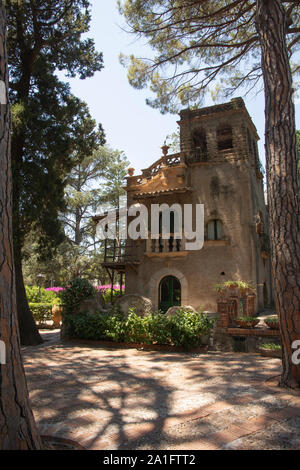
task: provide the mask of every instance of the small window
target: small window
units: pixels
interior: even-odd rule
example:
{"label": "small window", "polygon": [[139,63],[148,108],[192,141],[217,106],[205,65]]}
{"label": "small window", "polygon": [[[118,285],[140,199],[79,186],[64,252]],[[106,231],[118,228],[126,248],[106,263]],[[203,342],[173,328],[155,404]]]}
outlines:
{"label": "small window", "polygon": [[217,131],[217,134],[218,150],[226,150],[231,149],[233,148],[233,144],[232,129],[230,126],[222,126],[224,127],[220,127]]}
{"label": "small window", "polygon": [[193,136],[193,146],[195,150],[199,150],[199,152],[204,153],[208,152],[207,151],[207,144],[205,131],[203,129],[199,129],[201,130],[194,131]]}
{"label": "small window", "polygon": [[207,240],[221,240],[223,237],[223,226],[221,221],[216,219],[215,219],[208,222],[207,227]]}

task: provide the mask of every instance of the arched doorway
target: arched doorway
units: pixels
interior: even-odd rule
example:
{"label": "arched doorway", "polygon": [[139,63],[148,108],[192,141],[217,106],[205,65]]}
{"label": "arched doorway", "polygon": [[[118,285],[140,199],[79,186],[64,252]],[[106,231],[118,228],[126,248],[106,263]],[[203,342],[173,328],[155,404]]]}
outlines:
{"label": "arched doorway", "polygon": [[159,288],[159,304],[158,306],[161,311],[165,313],[170,307],[174,306],[181,305],[181,286],[180,282],[176,277],[172,276],[166,276],[160,281]]}

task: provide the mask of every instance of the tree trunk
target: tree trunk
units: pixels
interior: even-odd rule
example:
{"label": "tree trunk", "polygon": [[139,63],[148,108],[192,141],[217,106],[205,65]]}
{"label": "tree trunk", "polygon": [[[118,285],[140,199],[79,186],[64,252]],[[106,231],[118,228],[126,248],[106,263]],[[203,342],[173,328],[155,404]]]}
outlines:
{"label": "tree trunk", "polygon": [[300,388],[300,365],[294,364],[292,359],[293,349],[293,342],[300,339],[300,222],[299,187],[297,163],[297,152],[292,80],[285,38],[286,28],[286,16],[280,0],[257,0],[257,8],[256,25],[261,44],[262,58],[262,66],[265,89],[265,116],[266,122],[265,137],[267,180],[271,246],[271,257],[276,309],[279,316],[283,353],[283,368],[280,385],[293,388]]}
{"label": "tree trunk", "polygon": [[[41,443],[30,406],[25,376],[21,358],[16,308],[16,297],[14,273],[12,241],[12,195],[10,149],[10,120],[7,88],[8,90],[5,21],[5,11],[2,1],[0,1],[0,69],[1,91],[0,98],[1,102],[0,131],[0,262],[0,337],[5,346],[5,363],[0,365],[0,450],[41,449]],[[3,356],[0,362],[4,362]]]}
{"label": "tree trunk", "polygon": [[21,344],[25,346],[32,345],[32,346],[37,345],[43,343],[43,340],[39,332],[34,319],[31,311],[30,311],[26,295],[26,292],[23,279],[22,266],[21,258],[15,256],[15,268],[16,290],[17,308],[17,312],[20,335]]}

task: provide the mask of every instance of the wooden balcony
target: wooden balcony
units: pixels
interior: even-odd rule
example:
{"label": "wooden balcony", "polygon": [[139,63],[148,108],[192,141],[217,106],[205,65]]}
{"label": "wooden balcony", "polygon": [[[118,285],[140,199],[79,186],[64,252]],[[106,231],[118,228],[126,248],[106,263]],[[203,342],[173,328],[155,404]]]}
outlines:
{"label": "wooden balcony", "polygon": [[135,252],[135,246],[132,244],[128,244],[120,243],[120,240],[105,240],[104,263],[103,261],[102,266],[106,268],[113,269],[119,272],[125,272],[125,268],[129,265],[134,266],[140,264],[140,260]]}

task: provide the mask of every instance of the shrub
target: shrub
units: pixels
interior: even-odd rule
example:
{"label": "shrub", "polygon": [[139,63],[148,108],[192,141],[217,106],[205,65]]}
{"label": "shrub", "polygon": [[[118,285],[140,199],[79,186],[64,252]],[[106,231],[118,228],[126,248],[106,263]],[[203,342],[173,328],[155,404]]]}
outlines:
{"label": "shrub", "polygon": [[38,286],[25,286],[27,299],[29,303],[42,303],[46,304],[59,305],[60,303],[60,299],[55,292],[50,291],[45,289]]}
{"label": "shrub", "polygon": [[272,350],[281,350],[281,346],[280,344],[270,343],[264,343],[259,346],[263,349]]}
{"label": "shrub", "polygon": [[270,316],[265,319],[265,323],[266,322],[278,323],[279,321],[278,316],[274,315],[276,316]]}
{"label": "shrub", "polygon": [[110,303],[114,304],[120,295],[120,289],[114,289],[112,299],[111,298],[111,288],[106,288],[108,289],[101,290],[102,295],[105,302],[106,303]]}
{"label": "shrub", "polygon": [[186,348],[192,347],[197,345],[201,343],[201,336],[206,335],[211,327],[213,326],[213,321],[208,319],[206,315],[195,312],[190,311],[186,311],[183,309],[179,309],[174,316],[169,317],[168,322],[168,327],[170,331],[171,342],[176,346],[182,346]]}
{"label": "shrub", "polygon": [[213,325],[213,321],[209,319],[206,315],[188,311],[180,310],[173,316],[169,316],[159,313],[152,313],[142,318],[137,315],[132,308],[127,316],[115,309],[109,313],[97,313],[93,315],[89,315],[85,313],[74,315],[65,315],[64,319],[70,336],[83,339],[101,340],[106,339],[118,342],[129,342],[151,344],[183,346],[187,349],[194,346],[201,344],[201,337],[208,334],[209,330]]}
{"label": "shrub", "polygon": [[46,303],[39,303],[29,302],[29,307],[33,315],[34,319],[37,323],[44,323],[47,321],[51,320],[52,316],[52,304]]}
{"label": "shrub", "polygon": [[77,278],[72,280],[68,286],[63,290],[59,292],[59,294],[64,309],[64,313],[73,313],[75,308],[78,306],[81,301],[91,297],[95,296],[97,292],[95,288],[91,284],[88,280],[84,279]]}
{"label": "shrub", "polygon": [[240,316],[236,319],[238,320],[246,322],[250,322],[259,320],[258,318],[249,316]]}

